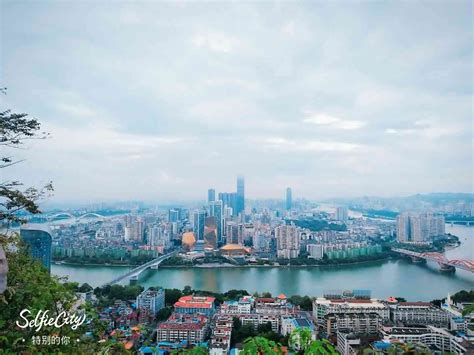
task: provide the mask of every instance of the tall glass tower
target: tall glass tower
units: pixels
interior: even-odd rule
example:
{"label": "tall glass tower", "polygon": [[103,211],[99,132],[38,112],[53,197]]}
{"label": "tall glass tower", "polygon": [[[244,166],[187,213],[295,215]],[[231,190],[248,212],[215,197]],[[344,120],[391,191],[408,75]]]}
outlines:
{"label": "tall glass tower", "polygon": [[236,208],[235,215],[237,215],[245,210],[245,200],[244,185],[245,185],[243,176],[238,176],[237,179],[237,195]]}
{"label": "tall glass tower", "polygon": [[193,231],[197,242],[198,241],[202,241],[204,236],[204,228],[205,222],[206,212],[202,210],[194,210],[193,215]]}
{"label": "tall glass tower", "polygon": [[208,202],[210,202],[215,201],[215,189],[208,189]]}
{"label": "tall glass tower", "polygon": [[223,210],[223,201],[220,200],[216,201],[210,202],[210,216],[216,217],[217,233],[217,238],[218,242],[222,241],[224,219]]}
{"label": "tall glass tower", "polygon": [[289,210],[292,208],[292,192],[291,188],[288,187],[286,190],[286,209]]}
{"label": "tall glass tower", "polygon": [[30,255],[34,258],[40,261],[46,268],[50,273],[51,265],[52,243],[52,238],[51,233],[49,229],[46,225],[38,224],[27,224],[20,227],[20,235],[24,242],[27,244]]}

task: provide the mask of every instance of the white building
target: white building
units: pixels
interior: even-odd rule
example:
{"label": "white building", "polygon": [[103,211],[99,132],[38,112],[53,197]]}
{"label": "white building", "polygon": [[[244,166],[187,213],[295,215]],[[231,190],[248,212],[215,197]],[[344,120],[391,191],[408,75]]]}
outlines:
{"label": "white building", "polygon": [[156,290],[150,289],[144,291],[137,296],[136,303],[138,309],[144,308],[150,311],[154,315],[165,306],[165,290],[161,289]]}
{"label": "white building", "polygon": [[306,328],[310,330],[312,335],[312,339],[315,340],[317,335],[316,329],[313,323],[309,319],[297,316],[282,316],[281,321],[281,334],[285,336],[292,333],[296,329]]}
{"label": "white building", "polygon": [[311,244],[307,245],[307,251],[309,255],[310,258],[318,259],[322,259],[324,254],[324,246],[321,244]]}
{"label": "white building", "polygon": [[405,213],[407,212],[399,214],[397,218],[397,240],[401,243],[409,243],[418,244],[429,243],[433,237],[440,236],[445,234],[445,221],[443,216],[437,216],[427,213]]}
{"label": "white building", "polygon": [[336,208],[335,218],[337,221],[341,221],[344,222],[348,220],[348,211],[347,207],[343,206],[340,206]]}
{"label": "white building", "polygon": [[228,301],[223,303],[220,309],[220,314],[247,314],[251,313],[255,305],[255,301],[253,297],[249,296],[245,296],[236,301]]}
{"label": "white building", "polygon": [[342,355],[353,355],[357,354],[357,347],[361,344],[360,338],[347,329],[337,331],[337,345],[336,349]]}
{"label": "white building", "polygon": [[318,298],[313,301],[313,314],[319,325],[324,326],[324,318],[326,315],[331,313],[336,314],[375,313],[381,318],[382,322],[390,320],[390,311],[387,305],[376,299],[334,299]]}
{"label": "white building", "polygon": [[331,313],[324,316],[324,321],[323,328],[327,335],[330,336],[336,333],[340,329],[350,329],[351,332],[359,335],[364,334],[377,334],[381,327],[382,323],[381,317],[376,313]]}
{"label": "white building", "polygon": [[438,325],[436,326],[446,327],[448,323],[448,318],[447,313],[428,302],[401,302],[391,308],[392,319],[395,324],[399,324],[400,323],[406,326],[413,325]]}
{"label": "white building", "polygon": [[421,343],[429,347],[435,347],[444,352],[448,352],[461,355],[467,353],[466,348],[461,344],[463,339],[455,337],[446,330],[428,325],[429,326],[416,328],[410,327],[398,327],[383,329],[382,333],[385,339],[391,341],[400,341],[413,344]]}
{"label": "white building", "polygon": [[300,251],[300,241],[299,236],[296,225],[282,225],[275,228],[275,236],[277,243],[277,257],[280,258],[290,259],[291,258],[298,258]]}

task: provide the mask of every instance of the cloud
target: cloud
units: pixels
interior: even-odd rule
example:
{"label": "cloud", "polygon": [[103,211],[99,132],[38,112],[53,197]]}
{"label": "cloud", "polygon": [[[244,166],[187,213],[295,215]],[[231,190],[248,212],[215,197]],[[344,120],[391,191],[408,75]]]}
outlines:
{"label": "cloud", "polygon": [[352,120],[346,120],[323,113],[309,113],[303,122],[318,125],[331,127],[337,129],[350,130],[354,130],[362,128],[366,123],[362,121]]}
{"label": "cloud", "polygon": [[[27,161],[4,173],[29,183],[54,180],[57,198],[86,200],[144,198],[157,203],[179,199],[204,199],[208,187],[227,192],[235,188],[235,174],[245,174],[250,197],[281,197],[286,186],[293,186],[300,197],[315,198],[382,193],[394,195],[431,191],[463,191],[472,190],[472,83],[465,78],[472,78],[472,14],[470,2],[432,3],[429,11],[420,3],[350,4],[311,2],[246,3],[244,7],[229,3],[184,2],[179,4],[162,2],[115,3],[98,2],[92,7],[83,2],[68,3],[42,2],[30,7],[20,0],[3,5],[2,86],[9,87],[1,105],[16,112],[25,112],[42,122],[42,129],[51,133],[52,139],[31,142],[31,148],[14,153]],[[407,175],[402,182],[393,170]]]}
{"label": "cloud", "polygon": [[351,152],[358,149],[362,148],[362,145],[344,142],[330,141],[308,140],[290,140],[285,138],[277,137],[273,137],[271,138],[266,138],[263,142],[265,146],[269,148],[282,150],[288,152],[292,151],[301,152]]}
{"label": "cloud", "polygon": [[195,46],[199,48],[204,48],[209,50],[213,52],[228,53],[232,52],[236,47],[238,45],[238,41],[234,38],[229,37],[225,35],[217,33],[202,33],[194,36],[192,41]]}

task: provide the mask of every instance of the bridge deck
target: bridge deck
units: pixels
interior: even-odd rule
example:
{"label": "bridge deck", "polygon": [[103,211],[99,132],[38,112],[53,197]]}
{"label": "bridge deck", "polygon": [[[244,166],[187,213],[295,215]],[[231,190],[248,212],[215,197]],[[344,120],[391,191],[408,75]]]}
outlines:
{"label": "bridge deck", "polygon": [[118,277],[109,282],[105,283],[102,287],[118,283],[128,278],[134,277],[134,276],[138,277],[139,274],[148,268],[152,266],[158,265],[165,260],[175,255],[178,251],[173,251],[173,252],[163,255],[159,256],[159,257],[139,266],[133,269],[125,274]]}

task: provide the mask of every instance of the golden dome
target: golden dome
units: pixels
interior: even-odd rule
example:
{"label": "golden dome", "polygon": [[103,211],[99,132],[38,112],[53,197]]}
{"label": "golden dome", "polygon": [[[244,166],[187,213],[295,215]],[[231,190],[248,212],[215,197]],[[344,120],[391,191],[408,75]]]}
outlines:
{"label": "golden dome", "polygon": [[182,245],[187,248],[190,249],[195,245],[196,241],[196,240],[195,236],[193,232],[185,232],[187,233],[183,233],[182,240]]}
{"label": "golden dome", "polygon": [[225,245],[219,249],[223,250],[239,250],[246,249],[240,245],[236,244],[227,244]]}
{"label": "golden dome", "polygon": [[250,253],[250,249],[238,244],[227,244],[220,248],[220,251],[229,253],[238,253],[236,252],[245,253]]}

